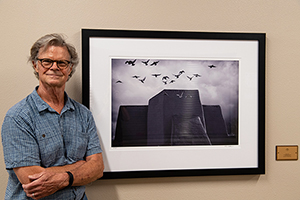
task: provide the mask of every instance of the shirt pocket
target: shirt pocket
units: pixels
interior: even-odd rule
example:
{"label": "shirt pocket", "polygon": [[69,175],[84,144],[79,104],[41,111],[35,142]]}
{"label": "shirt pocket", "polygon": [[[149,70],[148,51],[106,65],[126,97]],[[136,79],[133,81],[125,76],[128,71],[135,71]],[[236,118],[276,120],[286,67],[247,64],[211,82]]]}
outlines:
{"label": "shirt pocket", "polygon": [[56,165],[63,164],[64,152],[64,144],[62,135],[58,133],[55,133],[51,131],[45,131],[47,132],[39,133],[37,135],[38,143],[40,151],[41,166],[46,167],[50,167]]}
{"label": "shirt pocket", "polygon": [[89,138],[87,133],[79,131],[76,131],[71,134],[73,135],[69,135],[65,137],[66,146],[67,154],[68,159],[74,162],[81,160],[84,160],[85,158],[88,146],[88,138]]}

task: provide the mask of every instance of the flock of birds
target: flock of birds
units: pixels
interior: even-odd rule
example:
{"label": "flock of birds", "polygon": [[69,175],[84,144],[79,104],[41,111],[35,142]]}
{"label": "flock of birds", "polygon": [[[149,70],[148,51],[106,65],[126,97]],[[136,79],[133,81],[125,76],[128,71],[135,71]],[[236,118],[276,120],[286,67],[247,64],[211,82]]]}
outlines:
{"label": "flock of birds", "polygon": [[[157,78],[161,76],[162,76],[161,80],[164,85],[173,83],[182,76],[185,72],[183,69],[176,74],[172,74],[174,75],[174,79],[166,75],[165,76],[160,73],[156,73],[150,74],[154,77]],[[149,67],[157,66],[159,62],[160,61],[154,61],[150,63],[149,64],[150,60],[151,59],[144,61],[140,61],[146,66],[151,66]],[[146,79],[146,77],[143,77],[143,78],[138,75],[133,75],[132,78],[136,79],[142,83],[145,83]],[[193,73],[195,74],[188,76],[187,74],[186,76],[191,82],[193,78],[197,78],[201,77],[201,75],[197,73]],[[129,60],[125,61],[125,64],[132,66],[135,66],[137,61],[136,59],[134,60]],[[212,68],[216,68],[216,66],[214,65],[210,65],[207,67]],[[117,80],[116,83],[124,83],[120,80]]]}
{"label": "flock of birds", "polygon": [[[149,64],[150,59],[146,60],[148,61],[140,61],[146,66],[150,65],[151,66],[156,66],[159,62],[160,61],[151,62],[153,63]],[[130,66],[135,66],[136,58],[135,60],[131,60],[133,61],[129,60],[125,61],[125,64],[132,65]]]}

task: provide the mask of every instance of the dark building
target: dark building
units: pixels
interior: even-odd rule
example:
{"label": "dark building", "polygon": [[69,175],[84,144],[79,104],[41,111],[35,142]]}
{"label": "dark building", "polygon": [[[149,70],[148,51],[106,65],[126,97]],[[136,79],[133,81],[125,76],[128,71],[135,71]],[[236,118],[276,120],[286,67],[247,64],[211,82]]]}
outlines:
{"label": "dark building", "polygon": [[115,138],[113,141],[112,146],[146,146],[147,144],[147,116],[148,106],[120,106],[119,111],[116,128]]}
{"label": "dark building", "polygon": [[[199,96],[198,90],[164,90],[153,97],[149,101],[148,109],[147,136],[148,136],[147,141],[148,145],[171,145],[173,144],[171,140],[172,136],[176,144],[179,144],[179,137],[186,141],[181,143],[185,143],[189,141],[192,142],[192,140],[197,138],[195,134],[195,129],[197,129],[197,135],[207,135],[206,132],[203,110]],[[195,118],[199,119],[197,125],[195,123],[191,123],[187,127],[187,121],[195,121]],[[205,144],[210,143],[207,141],[205,141]]]}
{"label": "dark building", "polygon": [[207,132],[212,143],[213,144],[229,144],[233,142],[231,141],[235,138],[228,135],[226,125],[222,114],[221,107],[218,105],[203,105],[206,126],[207,128]]}
{"label": "dark building", "polygon": [[115,137],[112,143],[112,147],[125,146],[159,146],[182,145],[230,145],[237,144],[237,136],[228,136],[225,122],[219,105],[202,105],[200,99],[198,90],[163,90],[149,100],[149,106],[120,106],[118,116]]}

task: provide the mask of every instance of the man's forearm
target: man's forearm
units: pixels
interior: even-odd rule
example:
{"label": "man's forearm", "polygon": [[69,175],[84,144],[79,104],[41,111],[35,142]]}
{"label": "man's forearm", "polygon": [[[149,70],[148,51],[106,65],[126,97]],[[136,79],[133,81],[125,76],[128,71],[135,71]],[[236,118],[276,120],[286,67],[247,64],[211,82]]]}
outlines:
{"label": "man's forearm", "polygon": [[80,161],[76,161],[78,162],[68,165],[62,166],[58,166],[46,168],[44,168],[40,166],[30,166],[24,167],[14,168],[14,172],[15,172],[19,180],[22,184],[26,184],[31,182],[31,181],[28,176],[32,175],[46,171],[49,171],[57,173],[63,173],[67,171],[71,171],[74,170],[84,164],[87,161],[82,160]]}
{"label": "man's forearm", "polygon": [[50,167],[45,169],[46,171],[50,171],[58,173],[63,173],[67,171],[71,171],[76,169],[85,163],[87,162],[83,160],[79,160],[81,161],[78,161],[75,163],[69,165],[61,166]]}
{"label": "man's forearm", "polygon": [[94,181],[102,177],[104,168],[102,155],[100,152],[99,154],[95,154],[87,157],[86,160],[87,161],[77,168],[69,171],[73,174],[74,178],[73,186],[78,186],[85,185]]}
{"label": "man's forearm", "polygon": [[[33,193],[37,199],[42,198],[51,194],[68,186],[69,182],[69,176],[65,171],[69,171],[73,174],[74,180],[72,186],[79,186],[87,184],[98,179],[102,177],[104,168],[102,154],[100,153],[86,157],[86,161],[79,161],[73,164],[64,166],[51,167],[45,169],[38,166],[33,166],[28,168],[21,168],[20,171],[16,169],[15,171],[17,175],[21,173],[20,172],[26,172],[27,177],[22,173],[22,178],[26,177],[26,180],[24,182],[19,179],[22,184],[27,196],[33,197]],[[28,169],[33,169],[37,168],[36,173],[32,174],[34,171]],[[27,172],[30,172],[29,175]]]}
{"label": "man's forearm", "polygon": [[103,175],[103,168],[104,170],[102,154],[95,154],[86,158],[86,162],[82,160],[70,165],[51,167],[47,168],[44,170],[59,173],[64,173],[68,171],[69,171],[73,174],[74,178],[73,186],[78,186],[85,185],[98,179],[102,177]]}

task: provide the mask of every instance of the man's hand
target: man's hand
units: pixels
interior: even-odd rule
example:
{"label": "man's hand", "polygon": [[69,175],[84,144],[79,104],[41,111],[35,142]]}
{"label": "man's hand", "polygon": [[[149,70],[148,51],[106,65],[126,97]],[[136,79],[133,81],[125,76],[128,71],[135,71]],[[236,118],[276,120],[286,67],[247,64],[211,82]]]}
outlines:
{"label": "man's hand", "polygon": [[40,199],[44,197],[48,196],[65,187],[68,186],[69,182],[69,177],[67,173],[57,173],[49,171],[43,171],[43,172],[28,176],[31,182],[27,184],[22,185],[25,192],[27,196],[32,198],[35,199]]}
{"label": "man's hand", "polygon": [[14,172],[15,172],[19,180],[22,184],[24,190],[27,196],[35,199],[39,199],[52,194],[59,190],[65,188],[69,183],[69,176],[66,171],[72,172],[74,179],[73,186],[78,186],[85,185],[102,177],[104,168],[103,162],[102,153],[98,153],[86,157],[86,160],[82,160],[72,164],[63,166],[57,166],[53,167],[45,168],[38,166],[33,166],[14,168]]}

